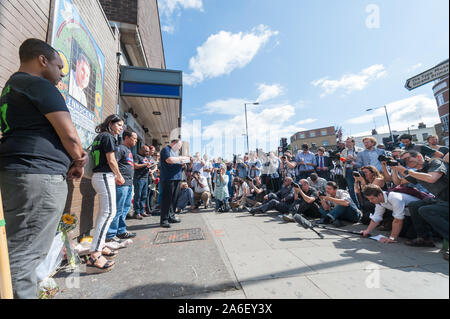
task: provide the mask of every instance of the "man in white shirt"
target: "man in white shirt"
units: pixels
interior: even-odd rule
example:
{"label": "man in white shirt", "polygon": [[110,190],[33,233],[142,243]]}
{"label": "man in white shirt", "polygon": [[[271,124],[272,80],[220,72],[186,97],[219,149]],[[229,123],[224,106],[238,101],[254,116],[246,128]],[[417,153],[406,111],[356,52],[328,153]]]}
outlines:
{"label": "man in white shirt", "polygon": [[394,219],[392,225],[392,231],[389,238],[384,238],[380,240],[383,243],[393,243],[397,241],[402,229],[406,211],[406,206],[412,202],[418,201],[420,199],[407,194],[395,192],[388,193],[383,191],[379,186],[371,184],[364,188],[363,194],[372,204],[376,205],[374,213],[370,217],[371,221],[368,227],[362,234],[364,237],[368,237],[371,233],[380,223],[383,219],[383,215],[387,209],[392,211]]}
{"label": "man in white shirt", "polygon": [[211,162],[209,159],[207,154],[206,153],[203,157],[203,162],[202,160],[203,165],[202,172],[201,170],[201,175],[207,179],[207,183],[211,191],[213,190],[212,183],[212,178],[211,174],[213,171],[213,166]]}
{"label": "man in white shirt", "polygon": [[208,207],[209,201],[211,197],[211,194],[206,177],[202,176],[199,171],[195,171],[193,174],[193,178],[191,184],[192,189],[193,187],[194,193],[194,197],[195,209],[196,209],[201,206],[200,205],[200,200],[202,200],[204,205],[204,208],[207,209]]}

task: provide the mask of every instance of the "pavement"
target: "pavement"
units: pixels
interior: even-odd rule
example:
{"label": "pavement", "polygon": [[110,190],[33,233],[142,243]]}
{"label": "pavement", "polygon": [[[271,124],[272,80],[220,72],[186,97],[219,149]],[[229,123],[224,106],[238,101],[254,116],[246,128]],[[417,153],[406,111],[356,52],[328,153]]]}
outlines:
{"label": "pavement", "polygon": [[[128,230],[138,234],[131,246],[121,250],[116,260],[116,267],[111,272],[98,275],[86,275],[84,264],[76,274],[61,271],[54,277],[60,288],[56,299],[138,298],[143,299],[173,298],[192,299],[328,299],[432,298],[449,299],[449,264],[439,252],[439,248],[414,248],[406,246],[401,242],[396,244],[384,244],[357,236],[320,229],[325,238],[321,239],[312,231],[303,229],[295,223],[285,223],[276,212],[253,216],[247,213],[216,213],[211,210],[203,210],[199,213],[179,215],[183,222],[175,225],[170,230],[201,228],[205,236],[205,240],[200,240],[166,244],[153,244],[158,232],[168,230],[159,228],[159,217],[146,218],[142,221],[128,220]],[[365,225],[350,225],[343,229],[362,230]]]}

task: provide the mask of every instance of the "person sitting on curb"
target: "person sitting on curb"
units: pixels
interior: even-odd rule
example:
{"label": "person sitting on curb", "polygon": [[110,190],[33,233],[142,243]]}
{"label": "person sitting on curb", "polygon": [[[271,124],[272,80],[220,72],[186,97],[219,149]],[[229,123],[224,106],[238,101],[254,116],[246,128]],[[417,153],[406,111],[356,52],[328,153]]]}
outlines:
{"label": "person sitting on curb", "polygon": [[370,217],[371,221],[367,229],[362,232],[363,237],[369,237],[373,231],[383,220],[383,216],[386,210],[391,210],[394,218],[392,225],[392,231],[390,237],[381,239],[381,243],[395,243],[400,235],[405,217],[405,211],[406,207],[409,203],[419,200],[417,198],[407,194],[396,192],[385,192],[377,185],[369,184],[363,189],[363,194],[371,203],[375,205],[375,212]]}
{"label": "person sitting on curb", "polygon": [[211,195],[207,180],[207,178],[201,175],[199,171],[195,171],[193,174],[193,179],[191,183],[192,188],[193,186],[194,192],[194,197],[195,209],[198,209],[200,206],[200,201],[201,199],[204,205],[204,209],[207,209]]}
{"label": "person sitting on curb", "polygon": [[322,216],[319,209],[319,205],[317,204],[318,198],[316,189],[310,186],[308,180],[304,179],[299,181],[300,188],[296,188],[294,184],[294,207],[295,211],[291,214],[282,216],[286,222],[295,222],[294,215],[297,214],[304,215],[310,218],[318,218]]}
{"label": "person sitting on curb", "polygon": [[267,189],[266,185],[262,183],[260,175],[254,178],[256,179],[249,179],[250,194],[248,195],[246,199],[246,203],[253,207],[260,206],[264,201],[264,196],[267,195]]}
{"label": "person sitting on curb", "polygon": [[270,210],[274,209],[283,214],[288,214],[291,206],[294,200],[293,179],[287,176],[284,181],[283,187],[276,193],[270,193],[264,197],[265,203],[260,206],[250,209],[245,206],[245,210],[254,215],[257,213],[264,213]]}
{"label": "person sitting on curb", "polygon": [[336,227],[343,227],[341,220],[345,220],[354,223],[359,222],[362,214],[353,201],[347,191],[339,189],[335,182],[327,182],[326,194],[324,194],[319,192],[319,196],[321,203],[320,211],[322,215],[322,218],[319,222],[319,224],[325,224],[332,223]]}

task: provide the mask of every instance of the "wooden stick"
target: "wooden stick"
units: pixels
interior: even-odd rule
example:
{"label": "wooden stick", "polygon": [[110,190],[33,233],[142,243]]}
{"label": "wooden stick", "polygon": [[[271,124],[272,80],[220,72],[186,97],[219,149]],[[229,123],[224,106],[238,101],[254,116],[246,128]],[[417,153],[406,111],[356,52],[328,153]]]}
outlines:
{"label": "wooden stick", "polygon": [[2,201],[1,192],[0,193],[0,299],[13,299],[13,291],[12,287],[10,267],[8,251],[5,225],[4,218],[3,205]]}

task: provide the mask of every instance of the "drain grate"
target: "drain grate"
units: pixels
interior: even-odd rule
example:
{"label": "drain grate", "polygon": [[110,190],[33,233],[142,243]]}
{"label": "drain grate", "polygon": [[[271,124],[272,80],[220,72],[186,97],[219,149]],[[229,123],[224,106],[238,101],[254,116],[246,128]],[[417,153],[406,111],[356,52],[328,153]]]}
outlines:
{"label": "drain grate", "polygon": [[196,228],[194,229],[188,229],[171,231],[159,232],[158,233],[154,241],[154,244],[167,244],[181,242],[200,240],[204,240],[204,234],[200,228]]}

